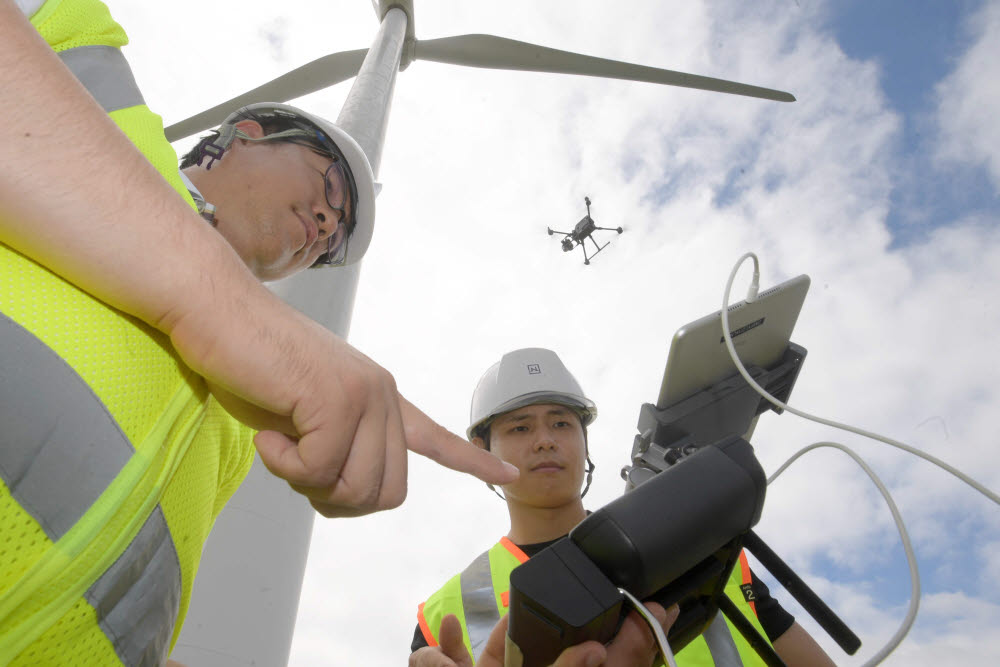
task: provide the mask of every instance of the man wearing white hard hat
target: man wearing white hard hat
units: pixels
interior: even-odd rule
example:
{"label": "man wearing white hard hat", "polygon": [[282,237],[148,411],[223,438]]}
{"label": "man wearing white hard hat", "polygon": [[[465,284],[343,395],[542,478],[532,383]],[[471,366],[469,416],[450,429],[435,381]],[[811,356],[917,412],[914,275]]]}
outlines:
{"label": "man wearing white hard hat", "polygon": [[[335,124],[289,105],[262,103],[246,106],[229,115],[218,130],[204,137],[181,161],[182,173],[199,208],[260,280],[276,280],[308,267],[341,266],[358,262],[368,248],[374,228],[375,182],[368,160],[356,141]],[[323,183],[323,197],[317,196],[318,184]],[[218,200],[227,203],[221,208],[215,204]]]}
{"label": "man wearing white hard hat", "polygon": [[[540,348],[524,348],[507,353],[483,374],[473,394],[467,435],[475,445],[516,466],[521,473],[517,481],[501,486],[511,522],[507,533],[418,607],[418,622],[411,648],[417,667],[436,665],[433,652],[425,648],[443,644],[442,635],[458,635],[454,625],[460,625],[464,649],[478,660],[495,624],[508,613],[509,575],[514,568],[569,533],[587,514],[582,499],[589,487],[594,467],[590,459],[587,427],[597,417],[597,408],[555,352]],[[761,634],[769,638],[778,653],[788,665],[833,665],[823,651],[778,603],[752,574],[742,553],[740,566],[735,568],[724,591]],[[709,645],[700,636],[675,656],[679,665],[715,665]],[[745,665],[765,664],[734,627],[729,627],[733,648]],[[428,656],[425,662],[420,661],[422,650]]]}
{"label": "man wearing white hard hat", "polygon": [[439,426],[400,396],[391,375],[331,332],[289,306],[261,284],[308,268],[356,263],[368,247],[374,223],[374,181],[364,153],[348,135],[331,123],[283,104],[253,105],[236,113],[202,144],[182,176],[159,117],[147,107],[121,50],[128,37],[99,0],[0,0],[0,96],[7,114],[0,128],[0,528],[7,546],[0,553],[0,664],[163,665],[186,615],[201,552],[216,516],[247,473],[255,454],[325,516],[351,516],[398,506],[406,495],[406,451],[431,452],[437,462],[501,483],[516,474]]}

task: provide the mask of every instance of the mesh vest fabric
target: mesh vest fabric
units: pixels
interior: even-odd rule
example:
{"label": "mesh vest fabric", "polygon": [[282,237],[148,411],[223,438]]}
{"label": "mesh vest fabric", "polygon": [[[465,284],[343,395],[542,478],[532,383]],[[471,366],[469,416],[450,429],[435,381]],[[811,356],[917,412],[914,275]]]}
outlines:
{"label": "mesh vest fabric", "polygon": [[[455,614],[462,626],[466,649],[473,655],[473,646],[479,647],[486,637],[471,637],[468,629],[459,574],[454,576],[418,607],[418,623],[429,646],[438,646],[438,634],[442,620],[448,614]],[[479,558],[489,555],[490,573],[493,582],[498,618],[505,616],[508,612],[509,579],[511,571],[528,558],[514,545],[504,538]],[[747,602],[741,589],[744,579],[749,576],[749,569],[740,566],[746,566],[745,556],[741,554],[741,561],[733,570],[725,587],[725,593],[767,642],[766,636],[751,605]],[[706,641],[699,636],[675,656],[679,667],[712,667],[714,663]],[[737,630],[726,620],[741,658],[746,666],[761,666],[765,664]]]}
{"label": "mesh vest fabric", "polygon": [[[91,388],[132,444],[163,452],[157,473],[164,483],[149,486],[170,530],[181,572],[181,601],[172,642],[176,639],[187,608],[202,549],[215,517],[246,475],[253,460],[252,431],[232,420],[208,393],[203,380],[184,366],[164,335],[136,319],[107,306],[6,245],[0,244],[0,312],[26,329],[62,358]],[[94,610],[81,596],[14,659],[12,664],[120,664],[114,649],[97,624]],[[112,19],[106,7],[96,0],[50,0],[31,17],[32,23],[55,51],[98,44],[118,48],[128,42],[124,32]],[[53,549],[53,544],[32,515],[20,506],[0,480],[0,598]],[[189,204],[194,206],[179,177],[176,154],[163,136],[162,121],[143,104],[113,112],[111,118]],[[124,496],[121,513],[144,512],[142,498]],[[112,558],[103,544],[95,544],[80,561]],[[64,575],[87,571],[88,562],[74,562]],[[95,538],[95,542],[107,541],[109,528]]]}

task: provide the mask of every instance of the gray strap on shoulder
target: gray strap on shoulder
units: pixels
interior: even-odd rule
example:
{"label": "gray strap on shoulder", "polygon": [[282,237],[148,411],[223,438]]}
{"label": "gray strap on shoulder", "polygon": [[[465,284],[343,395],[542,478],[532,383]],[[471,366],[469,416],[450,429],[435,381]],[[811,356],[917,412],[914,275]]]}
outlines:
{"label": "gray strap on shoulder", "polygon": [[15,0],[15,3],[25,16],[31,18],[45,2],[45,0]]}
{"label": "gray strap on shoulder", "polygon": [[143,104],[144,100],[127,61],[119,48],[99,45],[88,45],[65,50],[57,54],[62,61],[107,113]]}

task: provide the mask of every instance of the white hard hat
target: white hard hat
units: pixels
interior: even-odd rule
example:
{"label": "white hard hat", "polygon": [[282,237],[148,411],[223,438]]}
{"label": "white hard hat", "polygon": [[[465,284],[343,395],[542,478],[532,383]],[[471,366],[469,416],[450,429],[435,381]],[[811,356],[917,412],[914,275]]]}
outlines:
{"label": "white hard hat", "polygon": [[[220,127],[219,147],[224,151],[236,135],[232,127],[243,119],[266,120],[282,119],[302,129],[318,129],[324,136],[323,144],[339,157],[343,157],[347,167],[346,174],[354,226],[352,233],[331,257],[324,254],[313,266],[333,265],[337,266],[355,263],[363,257],[371,241],[374,226],[376,186],[371,166],[361,146],[344,130],[331,122],[292,106],[278,103],[255,103],[241,108],[229,115]],[[273,138],[279,139],[287,135],[278,132]]]}
{"label": "white hard hat", "polygon": [[541,348],[526,348],[509,352],[497,363],[490,367],[481,378],[474,392],[471,405],[470,424],[467,430],[467,437],[471,440],[479,429],[498,415],[526,406],[544,403],[554,403],[572,408],[579,414],[583,427],[589,424],[598,416],[595,404],[584,395],[580,385],[553,351]]}

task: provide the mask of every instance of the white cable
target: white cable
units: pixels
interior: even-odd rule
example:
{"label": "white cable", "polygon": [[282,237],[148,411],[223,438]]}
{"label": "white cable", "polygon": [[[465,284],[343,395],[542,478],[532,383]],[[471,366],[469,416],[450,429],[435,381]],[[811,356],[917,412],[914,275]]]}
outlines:
{"label": "white cable", "polygon": [[[1000,497],[993,493],[958,470],[938,459],[922,451],[892,439],[848,425],[818,417],[795,409],[777,399],[760,386],[749,374],[736,353],[729,327],[728,312],[730,292],[738,270],[746,259],[752,258],[754,265],[754,276],[745,301],[751,302],[756,299],[759,282],[759,265],[757,256],[750,251],[739,258],[730,275],[725,289],[721,311],[722,333],[729,355],[740,374],[757,393],[779,408],[806,419],[880,441],[927,460],[957,477],[999,505]],[[920,588],[919,575],[914,554],[900,514],[887,490],[875,474],[856,454],[846,447],[837,443],[825,442],[811,445],[801,450],[783,464],[769,480],[768,485],[794,461],[806,452],[821,446],[831,446],[845,451],[863,468],[879,489],[888,504],[893,516],[905,550],[911,577],[911,598],[908,612],[897,632],[865,665],[875,665],[889,655],[900,643],[913,625],[919,605]]]}
{"label": "white cable", "polygon": [[728,351],[737,369],[747,382],[763,397],[776,406],[798,416],[818,423],[837,428],[880,441],[927,460],[955,476],[1000,506],[1000,497],[963,473],[937,458],[913,447],[884,436],[848,425],[825,419],[800,411],[787,405],[771,395],[758,384],[749,374],[739,359],[731,338],[728,321],[728,306],[730,293],[737,271],[747,258],[752,258],[756,267],[758,262],[756,255],[751,252],[743,255],[737,262],[731,273],[726,286],[721,313],[723,334]]}
{"label": "white cable", "polygon": [[858,463],[880,491],[890,509],[902,542],[910,571],[911,587],[911,594],[908,611],[903,621],[893,637],[866,662],[863,667],[867,667],[879,664],[902,642],[914,623],[919,608],[920,590],[920,580],[915,555],[902,518],[897,507],[887,489],[872,469],[853,451],[840,443],[828,442],[818,442],[801,449],[782,465],[767,481],[769,485],[796,460],[807,452],[822,447],[833,447],[846,453]]}
{"label": "white cable", "polygon": [[645,606],[645,605],[629,592],[623,588],[618,588],[619,591],[633,607],[636,611],[646,622],[654,636],[656,641],[660,656],[668,667],[678,667],[673,653],[665,633],[659,622]]}

